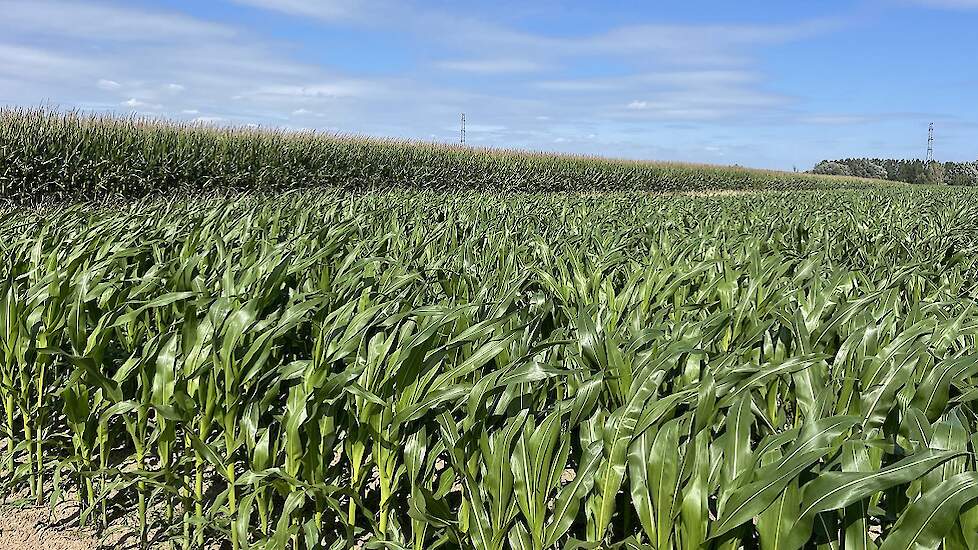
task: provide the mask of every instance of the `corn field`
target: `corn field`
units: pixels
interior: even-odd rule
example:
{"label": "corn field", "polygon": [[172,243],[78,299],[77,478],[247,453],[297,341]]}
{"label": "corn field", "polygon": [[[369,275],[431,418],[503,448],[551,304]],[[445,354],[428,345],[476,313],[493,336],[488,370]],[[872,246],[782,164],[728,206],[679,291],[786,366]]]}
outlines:
{"label": "corn field", "polygon": [[144,545],[166,542],[177,548],[465,548],[883,550],[978,549],[978,467],[976,463],[978,387],[978,194],[964,189],[876,189],[704,197],[563,193],[297,192],[271,197],[147,200],[120,206],[9,207],[0,211],[0,470],[5,490],[47,505],[77,499],[81,527],[104,530],[124,514],[135,514]]}
{"label": "corn field", "polygon": [[498,151],[447,145],[229,127],[224,128],[133,118],[128,119],[42,110],[0,109],[0,201],[24,204],[52,201],[131,199],[205,190],[231,192],[279,192],[328,186],[355,191],[406,189],[540,192],[551,191],[701,191],[719,189],[799,189],[857,187],[884,184],[875,180],[684,164],[641,162],[515,151]]}

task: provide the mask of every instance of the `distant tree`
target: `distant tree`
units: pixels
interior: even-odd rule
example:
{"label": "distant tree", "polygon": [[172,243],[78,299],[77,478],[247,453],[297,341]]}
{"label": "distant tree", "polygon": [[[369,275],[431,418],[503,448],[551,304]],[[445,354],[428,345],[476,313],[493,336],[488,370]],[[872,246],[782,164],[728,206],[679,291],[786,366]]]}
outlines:
{"label": "distant tree", "polygon": [[945,172],[944,167],[942,164],[932,160],[926,167],[925,179],[926,183],[938,185],[941,185],[945,183]]}
{"label": "distant tree", "polygon": [[853,174],[848,166],[840,162],[830,161],[822,161],[815,166],[812,172],[816,174],[829,175],[850,176]]}
{"label": "distant tree", "polygon": [[898,180],[908,183],[917,184],[927,183],[927,171],[923,161],[918,159],[911,161],[905,162],[900,165],[898,176]]}
{"label": "distant tree", "polygon": [[945,163],[944,168],[945,175],[944,180],[949,185],[978,186],[978,161],[971,163]]}
{"label": "distant tree", "polygon": [[883,160],[883,166],[887,173],[887,180],[899,181],[899,176],[900,168],[901,164],[906,161],[899,161],[891,159]]}
{"label": "distant tree", "polygon": [[874,178],[918,184],[942,184],[978,186],[978,161],[962,163],[951,162],[941,163],[927,163],[918,159],[910,160],[886,159],[849,158],[841,160],[825,160],[818,163],[811,172],[819,174],[848,175],[861,177]]}
{"label": "distant tree", "polygon": [[879,179],[887,179],[888,175],[887,171],[882,164],[874,163],[870,163],[869,167],[869,171],[867,177]]}
{"label": "distant tree", "polygon": [[836,161],[849,167],[851,175],[865,178],[884,179],[888,179],[888,172],[883,166],[882,162],[874,159],[852,158],[841,161]]}

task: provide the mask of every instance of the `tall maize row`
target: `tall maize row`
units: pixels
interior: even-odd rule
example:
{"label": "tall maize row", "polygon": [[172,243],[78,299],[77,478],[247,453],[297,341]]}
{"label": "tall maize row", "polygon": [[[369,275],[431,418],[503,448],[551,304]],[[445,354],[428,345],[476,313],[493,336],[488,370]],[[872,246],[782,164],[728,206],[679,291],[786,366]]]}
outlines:
{"label": "tall maize row", "polygon": [[547,191],[636,191],[677,192],[722,189],[798,189],[860,187],[888,184],[883,181],[711,166],[618,160],[515,151],[498,151],[439,144],[250,129],[222,128],[131,118],[127,119],[43,110],[0,109],[0,201],[28,204],[53,201],[126,199],[204,192],[274,192],[325,187],[358,191],[404,189],[542,192]]}

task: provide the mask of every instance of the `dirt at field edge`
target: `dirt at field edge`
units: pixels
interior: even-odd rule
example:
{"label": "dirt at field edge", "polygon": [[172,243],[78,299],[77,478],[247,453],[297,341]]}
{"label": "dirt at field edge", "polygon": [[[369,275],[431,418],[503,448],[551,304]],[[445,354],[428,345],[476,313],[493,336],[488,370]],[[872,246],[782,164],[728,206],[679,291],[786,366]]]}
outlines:
{"label": "dirt at field edge", "polygon": [[[112,527],[101,537],[93,532],[79,529],[77,525],[79,509],[77,502],[66,501],[55,507],[53,514],[48,506],[24,505],[14,504],[20,495],[8,496],[4,499],[0,499],[0,550],[136,550],[139,545],[134,531],[125,524]],[[169,548],[166,544],[152,548]]]}
{"label": "dirt at field edge", "polygon": [[60,510],[56,509],[54,516],[49,518],[49,508],[36,506],[22,507],[5,504],[0,507],[0,550],[93,550],[102,546],[97,539],[70,526],[77,516],[77,507],[62,506]]}

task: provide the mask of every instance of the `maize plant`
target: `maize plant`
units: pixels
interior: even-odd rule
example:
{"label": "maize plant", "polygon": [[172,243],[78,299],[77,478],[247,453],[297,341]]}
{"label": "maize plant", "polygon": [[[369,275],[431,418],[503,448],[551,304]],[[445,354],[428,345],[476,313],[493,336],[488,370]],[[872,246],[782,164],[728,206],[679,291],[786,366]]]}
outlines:
{"label": "maize plant", "polygon": [[[100,531],[129,516],[144,547],[165,540],[175,548],[292,549],[562,548],[832,550],[978,549],[978,303],[978,195],[966,189],[873,187],[857,190],[771,192],[718,196],[388,190],[355,194],[338,190],[264,195],[152,198],[107,206],[13,206],[0,210],[0,473],[5,490],[53,507],[68,498],[80,501],[79,525]],[[169,135],[166,127],[113,122],[139,144]],[[76,132],[109,131],[91,121],[56,119]],[[200,130],[184,138],[199,141],[246,138]],[[54,124],[55,119],[19,114],[21,123]]]}

